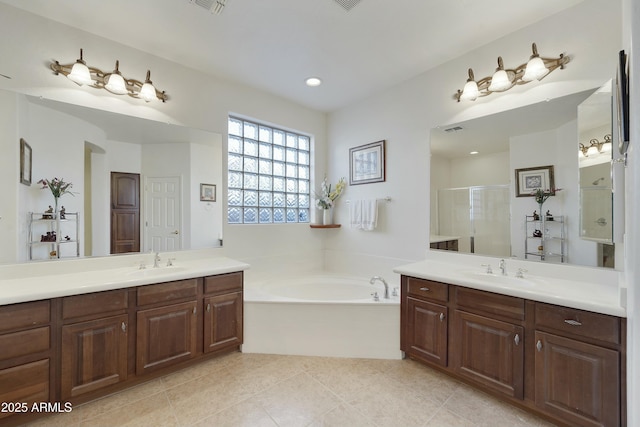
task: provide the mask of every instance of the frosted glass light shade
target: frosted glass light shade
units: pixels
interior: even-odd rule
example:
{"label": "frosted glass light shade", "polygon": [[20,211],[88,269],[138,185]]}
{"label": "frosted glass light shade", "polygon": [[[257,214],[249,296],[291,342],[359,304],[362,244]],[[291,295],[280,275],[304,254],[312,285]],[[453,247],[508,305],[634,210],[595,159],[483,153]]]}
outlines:
{"label": "frosted glass light shade", "polygon": [[88,68],[84,63],[80,62],[76,62],[73,66],[71,71],[67,77],[74,82],[79,85],[90,84],[92,83],[90,72]]}
{"label": "frosted glass light shade", "polygon": [[108,90],[112,93],[122,95],[127,93],[126,85],[123,77],[119,74],[110,74],[107,83],[104,88]]}
{"label": "frosted glass light shade", "polygon": [[491,80],[491,83],[489,87],[489,91],[495,92],[504,91],[508,89],[513,85],[509,78],[505,70],[500,69],[496,71]]}
{"label": "frosted glass light shade", "polygon": [[149,102],[156,98],[156,91],[154,86],[149,82],[145,82],[141,88],[141,89],[139,93],[139,97],[143,99],[144,101]]}
{"label": "frosted glass light shade", "polygon": [[461,94],[459,99],[462,101],[475,101],[479,95],[479,91],[477,83],[473,80],[466,81],[466,83]]}
{"label": "frosted glass light shade", "polygon": [[525,72],[522,78],[523,81],[528,82],[535,80],[539,80],[545,76],[549,73],[549,69],[545,65],[543,61],[540,57],[534,57],[529,60],[526,67]]}

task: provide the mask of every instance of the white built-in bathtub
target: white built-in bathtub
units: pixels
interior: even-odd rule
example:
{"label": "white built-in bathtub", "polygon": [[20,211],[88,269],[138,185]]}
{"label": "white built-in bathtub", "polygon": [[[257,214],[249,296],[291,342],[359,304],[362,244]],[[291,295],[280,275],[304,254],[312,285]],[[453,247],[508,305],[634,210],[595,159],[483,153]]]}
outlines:
{"label": "white built-in bathtub", "polygon": [[[367,278],[357,278],[323,273],[290,278],[245,281],[244,328],[244,343],[241,351],[248,353],[259,353],[363,358],[399,359],[402,355],[400,349],[400,308],[398,295],[384,300],[384,286],[379,281],[372,285]],[[398,285],[388,280],[391,294]],[[381,299],[375,302],[371,295],[375,291]]]}

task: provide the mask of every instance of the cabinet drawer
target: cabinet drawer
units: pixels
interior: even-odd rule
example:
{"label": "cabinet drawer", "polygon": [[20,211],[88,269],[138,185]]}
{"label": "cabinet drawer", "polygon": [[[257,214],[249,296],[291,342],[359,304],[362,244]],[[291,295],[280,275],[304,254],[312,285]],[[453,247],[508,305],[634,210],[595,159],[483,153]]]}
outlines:
{"label": "cabinet drawer", "polygon": [[242,272],[232,273],[206,277],[204,277],[204,294],[220,294],[241,291],[243,286],[243,276]]}
{"label": "cabinet drawer", "polygon": [[410,277],[406,277],[407,293],[414,296],[439,301],[446,302],[448,299],[448,285],[446,284],[427,280]]}
{"label": "cabinet drawer", "polygon": [[75,318],[124,310],[128,308],[127,290],[114,290],[112,291],[98,292],[94,293],[65,297],[62,301],[62,314],[64,320]]}
{"label": "cabinet drawer", "polygon": [[[30,409],[32,403],[37,402],[47,402],[49,398],[49,359],[42,360],[6,369],[0,371],[0,402],[4,402],[27,403]],[[11,415],[11,412],[0,412],[0,420]]]}
{"label": "cabinet drawer", "polygon": [[1,335],[0,336],[0,361],[2,361],[17,357],[49,350],[50,346],[50,328],[48,326]]}
{"label": "cabinet drawer", "polygon": [[139,306],[189,298],[194,298],[197,294],[198,279],[189,279],[187,280],[183,280],[157,284],[142,286],[137,289],[137,302]]}
{"label": "cabinet drawer", "polygon": [[549,328],[559,332],[563,332],[595,340],[617,344],[621,343],[620,320],[618,317],[601,314],[570,308],[541,303],[536,303],[535,314],[536,328]]}
{"label": "cabinet drawer", "polygon": [[0,333],[28,328],[39,325],[48,324],[50,321],[50,302],[48,301],[40,301],[14,304],[0,307]]}
{"label": "cabinet drawer", "polygon": [[525,306],[524,299],[472,289],[456,286],[454,289],[454,296],[457,306],[463,308],[467,311],[485,313],[485,314],[501,316],[501,317],[520,321],[524,320],[525,314]]}

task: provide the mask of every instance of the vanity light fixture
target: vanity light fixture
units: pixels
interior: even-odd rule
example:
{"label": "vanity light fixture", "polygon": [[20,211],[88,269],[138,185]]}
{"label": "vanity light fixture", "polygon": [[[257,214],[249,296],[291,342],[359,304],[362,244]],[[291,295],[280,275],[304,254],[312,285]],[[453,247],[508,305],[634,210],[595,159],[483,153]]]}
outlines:
{"label": "vanity light fixture", "polygon": [[600,141],[597,139],[591,139],[588,146],[581,143],[579,145],[579,158],[593,157],[602,153],[610,152],[612,148],[612,138],[611,134],[604,135],[604,141]]}
{"label": "vanity light fixture", "polygon": [[563,69],[566,64],[570,61],[569,57],[561,54],[556,58],[542,58],[538,53],[536,44],[532,43],[532,54],[528,62],[520,65],[512,69],[505,69],[503,62],[502,57],[498,57],[498,66],[494,74],[476,81],[472,69],[468,70],[469,77],[462,91],[458,90],[454,97],[458,102],[463,101],[474,101],[479,97],[485,96],[495,92],[502,92],[508,90],[517,85],[525,84],[535,80],[540,80],[553,71],[558,68]]}
{"label": "vanity light fixture", "polygon": [[75,63],[69,64],[61,64],[57,61],[51,62],[50,67],[56,75],[62,75],[67,77],[80,86],[85,85],[95,88],[104,89],[114,94],[121,95],[128,95],[135,98],[140,98],[147,102],[156,99],[166,102],[169,98],[164,91],[160,91],[154,87],[150,79],[150,71],[148,71],[144,82],[133,79],[124,78],[119,70],[119,61],[116,59],[115,69],[110,73],[106,73],[97,68],[93,67],[87,65],[83,58],[83,50],[80,48],[80,57]]}

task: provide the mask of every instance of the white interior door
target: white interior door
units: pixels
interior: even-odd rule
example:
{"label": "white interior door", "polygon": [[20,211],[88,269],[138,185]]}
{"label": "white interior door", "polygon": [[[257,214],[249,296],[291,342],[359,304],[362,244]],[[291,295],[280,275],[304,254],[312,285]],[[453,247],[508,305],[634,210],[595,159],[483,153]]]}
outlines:
{"label": "white interior door", "polygon": [[146,229],[145,247],[147,251],[151,250],[155,252],[180,250],[182,246],[181,193],[181,177],[148,177],[146,188],[145,231]]}

